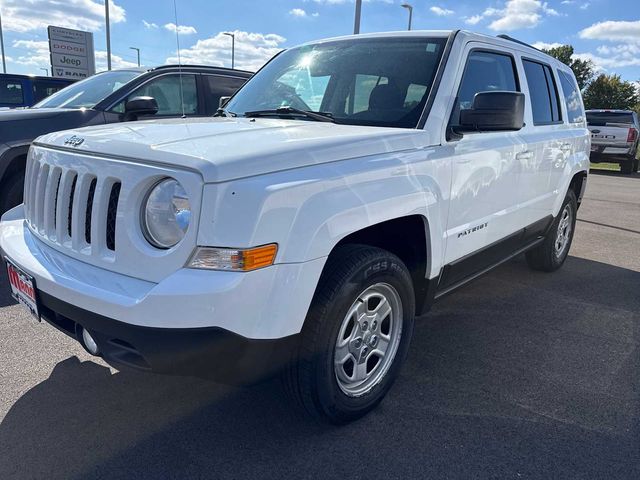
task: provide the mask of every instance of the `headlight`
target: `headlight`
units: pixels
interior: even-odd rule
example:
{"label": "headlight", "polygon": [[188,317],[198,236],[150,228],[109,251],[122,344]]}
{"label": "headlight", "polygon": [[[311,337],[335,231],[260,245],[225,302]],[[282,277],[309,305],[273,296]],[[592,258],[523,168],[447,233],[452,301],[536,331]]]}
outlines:
{"label": "headlight", "polygon": [[146,238],[152,245],[158,248],[167,249],[177,245],[184,237],[190,224],[191,214],[191,208],[187,194],[179,182],[171,178],[167,178],[157,183],[150,191],[146,198],[143,209],[143,231]]}

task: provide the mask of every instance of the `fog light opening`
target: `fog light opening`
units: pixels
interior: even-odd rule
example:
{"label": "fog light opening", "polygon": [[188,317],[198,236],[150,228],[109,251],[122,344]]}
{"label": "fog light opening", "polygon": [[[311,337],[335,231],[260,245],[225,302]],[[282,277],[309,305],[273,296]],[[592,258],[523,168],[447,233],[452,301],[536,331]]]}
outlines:
{"label": "fog light opening", "polygon": [[96,342],[87,329],[82,328],[82,337],[81,335],[83,345],[87,351],[91,354],[96,356],[99,355],[100,351]]}

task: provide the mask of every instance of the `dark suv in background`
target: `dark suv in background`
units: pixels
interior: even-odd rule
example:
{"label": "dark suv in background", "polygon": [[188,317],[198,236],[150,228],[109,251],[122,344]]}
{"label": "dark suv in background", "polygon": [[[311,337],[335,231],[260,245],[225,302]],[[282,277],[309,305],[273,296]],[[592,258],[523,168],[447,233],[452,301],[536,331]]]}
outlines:
{"label": "dark suv in background", "polygon": [[161,117],[200,116],[211,116],[217,112],[220,97],[230,96],[251,77],[252,72],[205,66],[162,66],[151,69],[134,69],[116,70],[100,73],[63,89],[30,108],[0,112],[0,214],[21,203],[27,152],[31,143],[36,137],[51,132],[86,126]]}

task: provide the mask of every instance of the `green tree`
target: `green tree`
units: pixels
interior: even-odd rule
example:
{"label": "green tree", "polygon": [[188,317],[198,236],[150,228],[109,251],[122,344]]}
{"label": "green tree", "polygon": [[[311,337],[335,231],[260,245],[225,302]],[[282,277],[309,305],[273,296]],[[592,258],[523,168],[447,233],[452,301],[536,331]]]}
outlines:
{"label": "green tree", "polygon": [[596,109],[601,108],[630,110],[636,108],[640,102],[640,94],[633,82],[625,81],[618,75],[611,75],[601,74],[587,86],[583,94],[583,100],[587,109]]}
{"label": "green tree", "polygon": [[584,60],[573,58],[574,52],[573,46],[569,45],[563,45],[561,46],[549,49],[544,49],[543,51],[569,66],[573,71],[580,89],[583,90],[590,82],[594,75],[594,63],[590,60]]}

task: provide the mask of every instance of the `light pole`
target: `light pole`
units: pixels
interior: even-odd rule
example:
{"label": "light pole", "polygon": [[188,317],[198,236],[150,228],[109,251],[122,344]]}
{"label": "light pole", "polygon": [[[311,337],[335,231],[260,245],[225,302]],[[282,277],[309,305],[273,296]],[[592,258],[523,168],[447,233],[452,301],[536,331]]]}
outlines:
{"label": "light pole", "polygon": [[413,6],[407,3],[403,3],[401,6],[409,11],[408,30],[410,31],[412,27],[412,18]]}
{"label": "light pole", "polygon": [[234,69],[235,67],[235,34],[233,33],[227,32],[223,32],[223,34],[231,37],[232,41],[232,64],[231,68]]}
{"label": "light pole", "polygon": [[45,76],[49,76],[49,73],[47,68],[41,67],[40,68],[40,69],[45,71]]}
{"label": "light pole", "polygon": [[1,13],[0,15],[0,46],[2,57],[3,74],[4,73],[6,73],[6,64],[5,59],[4,42],[3,35],[1,17]]}
{"label": "light pole", "polygon": [[106,41],[107,57],[107,66],[108,70],[111,70],[111,55],[110,32],[109,9],[109,0],[104,0],[105,8]]}
{"label": "light pole", "polygon": [[140,61],[140,49],[136,47],[128,47],[131,49],[136,51],[137,53],[137,64],[139,68],[141,66]]}
{"label": "light pole", "polygon": [[362,0],[356,0],[355,9],[354,31],[354,34],[359,34],[360,32],[361,14],[362,4]]}

